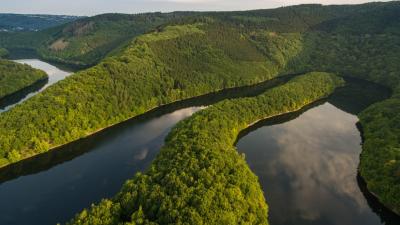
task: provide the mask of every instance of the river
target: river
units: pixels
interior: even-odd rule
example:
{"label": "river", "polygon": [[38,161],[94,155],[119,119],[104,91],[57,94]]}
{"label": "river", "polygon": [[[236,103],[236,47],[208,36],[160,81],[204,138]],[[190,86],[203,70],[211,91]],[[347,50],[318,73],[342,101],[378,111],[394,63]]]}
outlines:
{"label": "river", "polygon": [[254,173],[258,176],[270,209],[269,216],[271,225],[318,225],[328,225],[359,224],[367,225],[390,224],[400,224],[400,218],[381,206],[365,189],[365,185],[357,173],[357,169],[359,162],[359,155],[362,149],[360,133],[356,125],[358,121],[356,114],[372,103],[380,100],[378,96],[383,98],[389,94],[377,86],[359,80],[353,87],[340,89],[326,101],[317,103],[300,111],[260,122],[247,130],[243,131],[237,145],[238,151],[245,154],[247,162]]}
{"label": "river", "polygon": [[[362,186],[357,180],[358,155],[360,151],[360,135],[355,125],[357,118],[355,114],[373,102],[381,99],[375,96],[385,96],[380,89],[370,83],[354,82],[349,87],[340,90],[330,100],[315,104],[299,112],[260,122],[242,132],[237,144],[239,151],[246,154],[246,159],[252,169],[259,177],[270,208],[271,225],[297,224],[398,224],[398,217],[393,217],[381,208],[375,209],[379,204],[372,204],[370,198],[362,192]],[[285,82],[285,78],[252,87],[225,91],[168,105],[107,129],[94,135],[59,148],[55,150],[9,166],[0,170],[0,224],[38,224],[45,225],[65,222],[78,212],[103,198],[111,197],[118,191],[125,180],[131,178],[136,172],[145,171],[157,154],[170,130],[176,123],[201,109],[222,99],[256,95],[264,89]],[[365,92],[369,93],[372,100],[365,98]]]}
{"label": "river", "polygon": [[19,104],[41,92],[51,85],[59,81],[64,79],[68,76],[72,74],[72,72],[68,70],[59,68],[50,64],[45,62],[38,59],[18,59],[13,61],[18,63],[27,64],[34,68],[42,70],[47,73],[48,77],[47,81],[37,83],[18,92],[5,98],[0,100],[0,113],[9,110]]}

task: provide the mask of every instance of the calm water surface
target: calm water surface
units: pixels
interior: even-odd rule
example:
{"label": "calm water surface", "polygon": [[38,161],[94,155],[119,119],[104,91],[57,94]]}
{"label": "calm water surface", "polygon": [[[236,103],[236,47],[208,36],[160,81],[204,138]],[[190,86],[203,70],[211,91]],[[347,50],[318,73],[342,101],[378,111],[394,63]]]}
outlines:
{"label": "calm water surface", "polygon": [[[340,91],[327,102],[322,102],[300,112],[264,121],[245,131],[237,145],[238,151],[246,154],[246,160],[253,171],[258,176],[270,209],[269,216],[271,225],[307,225],[311,224],[326,225],[355,225],[400,224],[400,219],[370,200],[371,196],[363,192],[357,172],[361,150],[361,137],[356,125],[358,119],[354,114],[343,111],[358,112],[365,105],[368,94],[358,93],[344,93]],[[356,87],[357,92],[362,91],[362,87]],[[362,106],[357,111],[356,104]],[[384,96],[381,92],[380,96]]]}
{"label": "calm water surface", "polygon": [[61,69],[48,63],[42,61],[38,59],[18,59],[13,61],[18,63],[27,64],[34,68],[42,70],[48,74],[48,81],[40,82],[32,86],[4,99],[0,100],[0,113],[6,111],[23,102],[46,89],[49,86],[59,81],[64,79],[72,73],[63,69]]}
{"label": "calm water surface", "polygon": [[58,222],[64,222],[71,218],[74,214],[89,206],[92,202],[96,202],[103,198],[112,197],[121,187],[125,180],[132,177],[136,172],[145,170],[158,152],[171,127],[180,120],[189,116],[202,107],[190,107],[160,116],[135,125],[122,128],[117,132],[95,140],[88,145],[81,146],[85,148],[90,148],[90,152],[39,173],[27,176],[23,176],[13,180],[5,182],[0,185],[0,224],[54,224]]}

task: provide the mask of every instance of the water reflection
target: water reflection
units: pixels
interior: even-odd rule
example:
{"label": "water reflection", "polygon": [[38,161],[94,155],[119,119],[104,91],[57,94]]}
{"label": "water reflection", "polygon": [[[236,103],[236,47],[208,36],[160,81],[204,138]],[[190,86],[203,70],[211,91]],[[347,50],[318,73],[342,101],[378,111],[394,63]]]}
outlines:
{"label": "water reflection", "polygon": [[252,86],[231,89],[162,106],[147,113],[111,127],[87,138],[82,139],[41,155],[10,165],[0,170],[0,199],[4,202],[0,206],[0,224],[54,224],[58,222],[64,222],[78,212],[103,198],[112,196],[120,189],[123,182],[133,176],[136,172],[145,170],[157,154],[170,128],[180,120],[187,117],[204,106],[212,104],[223,99],[257,95],[267,88],[281,84],[288,80],[293,76],[287,76]]}
{"label": "water reflection", "polygon": [[133,176],[135,172],[145,170],[157,153],[170,129],[177,121],[189,116],[202,107],[188,107],[150,120],[146,123],[137,124],[120,131],[118,135],[114,135],[100,140],[92,146],[93,150],[73,160],[54,167],[50,170],[31,176],[23,177],[3,183],[0,187],[0,199],[8,204],[0,204],[0,224],[29,224],[33,222],[37,224],[54,224],[58,222],[64,222],[79,211],[102,198],[111,197],[118,191],[125,180]]}
{"label": "water reflection", "polygon": [[[370,90],[366,89],[363,82],[363,88],[356,88],[349,86],[340,90],[326,102],[311,106],[301,112],[260,122],[242,133],[237,145],[239,151],[245,153],[247,161],[252,169],[258,176],[270,208],[269,217],[272,225],[301,224],[391,224],[400,222],[399,217],[393,217],[387,221],[383,221],[371,206],[369,199],[361,190],[357,178],[357,169],[361,147],[361,139],[356,124],[359,118],[334,106],[342,107],[349,112],[358,112],[372,103],[381,99],[375,98],[368,101],[364,99],[360,102],[360,96],[367,96],[362,92],[371,92],[378,91],[379,87],[372,85]],[[385,98],[388,92],[381,93],[379,98]],[[347,92],[352,89],[355,92]]]}
{"label": "water reflection", "polygon": [[294,120],[284,123],[261,128],[240,140],[237,145],[238,149],[246,154],[246,158],[250,166],[259,177],[270,207],[270,224],[380,224],[376,215],[372,213],[358,187],[356,179],[359,154],[361,149],[360,144],[361,140],[356,125],[357,117],[342,111],[329,103],[325,103],[304,113]]}
{"label": "water reflection", "polygon": [[18,63],[27,64],[33,67],[33,68],[40,69],[44,71],[48,74],[48,79],[44,81],[40,81],[31,86],[24,89],[16,93],[5,98],[0,100],[0,113],[8,110],[23,102],[41,92],[51,85],[59,81],[64,79],[72,73],[65,70],[61,70],[61,69],[48,63],[42,61],[38,59],[18,59],[20,60],[13,60]]}

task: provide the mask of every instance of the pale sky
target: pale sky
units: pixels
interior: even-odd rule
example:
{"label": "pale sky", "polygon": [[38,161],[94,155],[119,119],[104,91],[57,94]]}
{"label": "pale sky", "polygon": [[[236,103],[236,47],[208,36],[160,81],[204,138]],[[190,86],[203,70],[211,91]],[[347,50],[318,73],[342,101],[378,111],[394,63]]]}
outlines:
{"label": "pale sky", "polygon": [[270,8],[307,3],[320,3],[325,5],[330,4],[356,4],[370,2],[372,0],[0,0],[0,13],[19,13],[42,14],[86,15],[91,15],[114,12],[126,13],[149,12],[160,11],[164,12],[190,10],[193,11],[220,11],[257,9],[266,8]]}

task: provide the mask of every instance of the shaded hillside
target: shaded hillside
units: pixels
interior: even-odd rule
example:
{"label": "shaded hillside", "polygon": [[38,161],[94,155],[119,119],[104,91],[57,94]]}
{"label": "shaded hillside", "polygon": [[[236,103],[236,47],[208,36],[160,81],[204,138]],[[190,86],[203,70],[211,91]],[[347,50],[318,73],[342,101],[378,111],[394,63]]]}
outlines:
{"label": "shaded hillside", "polygon": [[155,28],[160,25],[183,15],[185,13],[171,13],[167,14],[155,13],[149,13],[147,14],[128,15],[124,14],[106,14],[82,19],[63,25],[38,32],[18,33],[0,33],[0,46],[7,48],[11,50],[15,48],[25,48],[35,50],[39,56],[47,60],[52,61],[86,67],[95,64],[103,58],[113,50],[118,51],[118,48],[123,46],[134,37]]}

